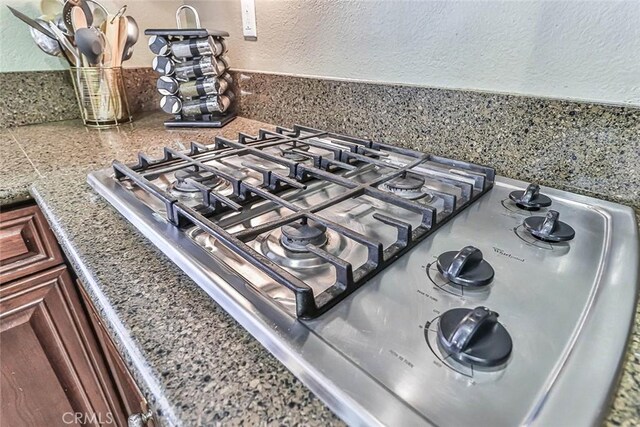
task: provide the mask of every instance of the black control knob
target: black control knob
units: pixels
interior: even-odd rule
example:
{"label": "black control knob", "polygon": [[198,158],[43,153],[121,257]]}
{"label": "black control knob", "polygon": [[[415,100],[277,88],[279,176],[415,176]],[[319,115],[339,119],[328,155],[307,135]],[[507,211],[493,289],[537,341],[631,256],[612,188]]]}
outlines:
{"label": "black control knob", "polygon": [[512,341],[509,333],[498,321],[498,313],[492,311],[485,307],[480,306],[473,309],[461,308],[451,309],[440,316],[438,331],[438,342],[444,352],[459,363],[469,366],[489,368],[500,367],[506,363],[512,352]]}
{"label": "black control knob", "polygon": [[539,216],[533,216],[525,219],[523,223],[524,228],[537,239],[549,242],[558,242],[572,240],[575,236],[575,232],[573,228],[567,224],[559,220],[559,212],[552,210],[550,210],[545,217]]}
{"label": "black control knob", "polygon": [[527,210],[537,210],[541,208],[550,206],[552,202],[550,198],[540,193],[540,187],[536,184],[529,184],[526,190],[523,191],[519,190],[514,191],[509,194],[509,198],[516,203],[519,208]]}
{"label": "black control knob", "polygon": [[451,282],[462,286],[475,287],[480,287],[488,285],[493,279],[494,275],[494,271],[490,264],[483,259],[482,251],[472,246],[467,246],[459,251],[450,251],[442,253],[437,260],[437,268],[444,278]]}

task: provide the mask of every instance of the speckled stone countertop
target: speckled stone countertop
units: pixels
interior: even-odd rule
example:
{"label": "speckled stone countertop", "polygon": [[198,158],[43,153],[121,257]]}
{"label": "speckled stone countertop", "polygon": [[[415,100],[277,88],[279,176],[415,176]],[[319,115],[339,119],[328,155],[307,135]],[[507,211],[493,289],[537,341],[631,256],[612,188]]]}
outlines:
{"label": "speckled stone countertop", "polygon": [[[203,291],[139,233],[85,183],[88,171],[106,167],[113,158],[130,162],[139,149],[158,156],[165,145],[184,149],[192,139],[205,143],[219,133],[232,138],[240,131],[254,134],[260,127],[271,128],[268,124],[239,118],[221,130],[164,130],[161,123],[165,116],[161,114],[150,114],[119,130],[99,131],[85,129],[78,121],[71,121],[0,130],[0,204],[23,200],[31,194],[41,206],[77,274],[81,278],[138,383],[163,424],[190,425],[237,424],[254,425],[336,425],[343,424],[326,407]],[[608,425],[640,425],[640,323],[637,318],[620,385],[606,421]]]}

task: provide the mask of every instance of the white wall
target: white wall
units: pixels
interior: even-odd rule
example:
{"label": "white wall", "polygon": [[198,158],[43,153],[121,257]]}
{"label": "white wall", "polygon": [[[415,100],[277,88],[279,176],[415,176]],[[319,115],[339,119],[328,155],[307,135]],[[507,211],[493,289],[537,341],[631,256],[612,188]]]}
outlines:
{"label": "white wall", "polygon": [[[47,55],[38,49],[32,40],[27,25],[14,17],[6,6],[10,6],[33,18],[41,15],[39,8],[40,0],[0,0],[0,72],[46,70],[57,70],[69,68],[64,60]],[[123,67],[150,67],[153,56],[147,46],[147,40],[143,33],[144,29],[153,27],[158,28],[175,27],[175,10],[184,2],[181,0],[99,0],[113,14],[124,4],[128,4],[127,13],[135,18],[141,30],[140,38],[134,49],[134,53],[131,59],[123,63]]]}
{"label": "white wall", "polygon": [[448,88],[459,88],[611,103],[640,105],[640,1],[587,1],[504,1],[488,0],[466,1],[420,1],[256,0],[258,41],[245,41],[241,32],[240,0],[185,0],[199,9],[204,26],[231,32],[229,58],[234,69],[399,83]]}

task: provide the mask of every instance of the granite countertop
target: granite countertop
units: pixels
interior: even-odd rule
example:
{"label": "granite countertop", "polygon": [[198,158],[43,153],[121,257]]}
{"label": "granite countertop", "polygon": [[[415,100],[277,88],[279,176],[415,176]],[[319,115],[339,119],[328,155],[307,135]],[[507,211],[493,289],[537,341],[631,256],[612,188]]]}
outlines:
{"label": "granite countertop", "polygon": [[[0,205],[35,198],[45,213],[67,256],[102,316],[106,326],[162,424],[205,425],[216,424],[342,425],[341,421],[232,318],[165,256],[151,244],[85,183],[88,171],[107,167],[113,159],[132,162],[139,150],[158,156],[165,145],[184,150],[192,139],[206,143],[218,135],[235,137],[239,131],[254,133],[260,128],[274,128],[270,124],[239,118],[219,130],[165,130],[162,125],[165,114],[153,113],[139,118],[131,125],[111,130],[88,130],[78,121],[68,121],[0,130]],[[620,385],[606,420],[607,425],[640,425],[640,323],[637,317]]]}

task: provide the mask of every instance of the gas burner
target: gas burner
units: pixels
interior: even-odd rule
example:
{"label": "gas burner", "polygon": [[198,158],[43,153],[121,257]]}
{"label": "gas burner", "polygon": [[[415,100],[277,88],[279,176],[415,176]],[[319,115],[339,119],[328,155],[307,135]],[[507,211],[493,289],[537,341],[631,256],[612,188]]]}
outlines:
{"label": "gas burner", "polygon": [[403,198],[414,200],[423,198],[430,195],[422,189],[425,183],[424,178],[416,175],[407,175],[403,176],[399,176],[391,179],[379,185],[381,189],[395,194]]}
{"label": "gas burner", "polygon": [[320,224],[311,225],[305,220],[301,221],[303,222],[287,224],[281,227],[281,233],[280,242],[285,248],[293,252],[300,253],[307,253],[310,251],[305,247],[310,244],[320,247],[324,246],[327,242],[326,227]]}
{"label": "gas burner", "polygon": [[176,179],[171,185],[171,189],[179,193],[196,193],[201,190],[191,183],[186,180],[190,179],[216,190],[219,190],[226,187],[226,181],[216,176],[205,176],[202,172],[191,169],[182,169],[175,172],[174,175]]}
{"label": "gas burner", "polygon": [[301,162],[310,159],[310,157],[304,155],[299,152],[307,152],[311,149],[309,145],[303,144],[305,145],[297,145],[292,147],[290,146],[280,147],[281,155],[283,157],[297,162]]}
{"label": "gas burner", "polygon": [[330,265],[322,258],[307,250],[305,246],[309,244],[319,247],[333,256],[345,257],[352,248],[353,242],[334,231],[316,223],[291,223],[260,236],[256,240],[259,244],[260,251],[266,256],[281,266],[296,269],[305,269],[323,267]]}

